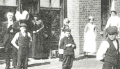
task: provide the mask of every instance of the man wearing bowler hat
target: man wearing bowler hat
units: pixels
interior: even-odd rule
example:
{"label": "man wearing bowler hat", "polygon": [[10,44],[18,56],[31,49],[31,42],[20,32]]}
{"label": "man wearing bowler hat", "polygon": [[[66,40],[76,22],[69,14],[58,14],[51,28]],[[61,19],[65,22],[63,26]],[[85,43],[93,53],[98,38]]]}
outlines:
{"label": "man wearing bowler hat", "polygon": [[118,33],[118,30],[116,26],[111,26],[107,28],[106,31],[108,34],[108,38],[104,41],[102,42],[99,49],[97,53],[97,60],[103,61],[104,63],[102,69],[118,69],[117,66],[118,68],[119,56],[119,43],[116,37]]}

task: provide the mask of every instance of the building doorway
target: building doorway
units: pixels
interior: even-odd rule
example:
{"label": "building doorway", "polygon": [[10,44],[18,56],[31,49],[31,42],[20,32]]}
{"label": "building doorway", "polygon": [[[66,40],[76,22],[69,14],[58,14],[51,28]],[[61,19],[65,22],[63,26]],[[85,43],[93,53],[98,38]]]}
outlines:
{"label": "building doorway", "polygon": [[111,0],[101,0],[101,30],[104,30],[105,25],[106,26],[108,18],[110,17],[110,12],[111,4]]}
{"label": "building doorway", "polygon": [[47,58],[52,55],[50,55],[50,50],[58,50],[58,44],[60,32],[60,28],[63,24],[62,25],[63,21],[63,20],[66,14],[67,14],[66,7],[67,2],[66,2],[67,0],[62,1],[60,0],[41,0],[37,1],[39,0],[34,0],[26,1],[22,0],[22,7],[27,8],[28,12],[32,15],[36,14],[34,13],[39,13],[40,15],[40,17],[39,18],[43,21],[44,25],[43,40],[43,54],[42,58]]}
{"label": "building doorway", "polygon": [[58,44],[60,32],[60,10],[41,10],[40,13],[42,21],[43,19],[44,27],[44,34],[43,47],[44,47],[43,50],[44,56],[43,54],[44,57],[42,58],[51,57],[57,57],[57,55],[53,54],[52,56],[50,53],[51,50],[58,50]]}

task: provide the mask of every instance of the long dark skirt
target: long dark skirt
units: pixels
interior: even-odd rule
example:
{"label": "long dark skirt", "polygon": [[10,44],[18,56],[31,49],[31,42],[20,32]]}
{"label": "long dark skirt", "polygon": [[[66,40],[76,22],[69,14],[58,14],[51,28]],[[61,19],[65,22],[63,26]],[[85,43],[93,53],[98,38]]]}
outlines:
{"label": "long dark skirt", "polygon": [[33,34],[33,38],[32,49],[32,57],[35,58],[42,58],[43,54],[43,36],[39,33],[35,34]]}

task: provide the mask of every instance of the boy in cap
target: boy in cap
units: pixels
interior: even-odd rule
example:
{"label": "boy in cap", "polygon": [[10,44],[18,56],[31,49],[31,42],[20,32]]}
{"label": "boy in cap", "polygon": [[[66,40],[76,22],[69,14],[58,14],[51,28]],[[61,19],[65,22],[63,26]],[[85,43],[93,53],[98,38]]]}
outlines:
{"label": "boy in cap", "polygon": [[104,63],[102,69],[117,69],[118,62],[119,58],[119,43],[116,37],[118,33],[118,30],[116,26],[111,26],[106,29],[106,30],[108,34],[108,38],[104,41],[102,42],[99,49],[97,53],[97,60],[103,61]]}
{"label": "boy in cap", "polygon": [[73,62],[74,58],[74,50],[76,47],[75,43],[74,42],[73,38],[70,37],[71,33],[71,30],[69,29],[65,29],[64,32],[65,32],[65,36],[61,39],[60,44],[60,49],[63,49],[64,51],[63,56],[63,60],[62,69],[71,69],[72,67]]}
{"label": "boy in cap", "polygon": [[[26,32],[26,26],[28,26],[24,23],[21,23],[20,26],[20,32],[16,33],[12,41],[11,42],[15,48],[16,47],[18,50],[18,69],[23,69],[21,68],[26,69],[27,69],[28,62],[29,48],[29,44],[32,40],[31,36],[29,32]],[[17,44],[16,45],[16,43],[17,43]]]}

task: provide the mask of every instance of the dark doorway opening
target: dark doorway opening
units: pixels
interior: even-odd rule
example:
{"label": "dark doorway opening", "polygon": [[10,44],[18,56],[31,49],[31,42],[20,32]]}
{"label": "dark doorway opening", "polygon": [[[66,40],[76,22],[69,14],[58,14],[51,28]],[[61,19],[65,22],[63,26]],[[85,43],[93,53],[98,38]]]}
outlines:
{"label": "dark doorway opening", "polygon": [[45,27],[44,28],[44,35],[43,46],[44,48],[43,49],[44,57],[42,58],[46,58],[47,56],[47,59],[50,55],[51,57],[50,52],[52,50],[58,50],[59,35],[60,33],[60,10],[41,10],[40,12],[41,18],[43,21]]}
{"label": "dark doorway opening", "polygon": [[104,30],[105,25],[106,26],[108,18],[110,17],[110,10],[111,4],[111,0],[101,0],[101,30]]}

